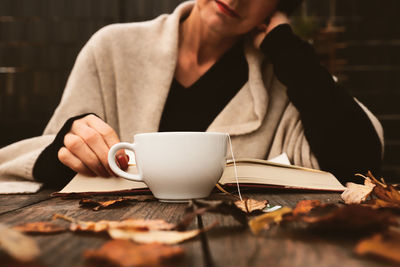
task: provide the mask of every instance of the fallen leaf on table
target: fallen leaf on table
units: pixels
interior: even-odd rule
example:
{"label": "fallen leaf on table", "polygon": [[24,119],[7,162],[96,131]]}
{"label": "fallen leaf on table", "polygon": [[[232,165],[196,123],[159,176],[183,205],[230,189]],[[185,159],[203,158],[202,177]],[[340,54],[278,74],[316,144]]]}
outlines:
{"label": "fallen leaf on table", "polygon": [[392,213],[386,211],[373,209],[372,208],[360,205],[349,205],[339,206],[332,204],[326,204],[314,208],[309,213],[298,216],[298,221],[302,221],[306,223],[311,227],[322,230],[327,233],[331,231],[339,231],[357,234],[372,232],[386,229],[390,226],[398,225],[396,218]]}
{"label": "fallen leaf on table", "polygon": [[167,230],[171,229],[176,226],[168,223],[163,220],[156,220],[134,219],[127,219],[120,221],[111,221],[103,220],[96,222],[86,221],[82,221],[77,223],[73,223],[69,226],[71,231],[80,231],[99,232],[103,232],[109,229],[114,229],[135,230],[139,231],[158,230]]}
{"label": "fallen leaf on table", "polygon": [[281,209],[268,213],[258,216],[254,218],[249,221],[249,227],[253,234],[257,235],[264,229],[268,229],[272,224],[276,224],[280,222],[282,220],[282,216],[291,212],[292,210],[291,208],[287,207],[282,207]]}
{"label": "fallen leaf on table", "polygon": [[112,239],[120,239],[131,240],[135,242],[143,244],[156,243],[172,245],[173,244],[177,244],[195,237],[203,231],[198,229],[185,231],[163,231],[159,230],[147,231],[138,231],[115,229],[109,229],[108,232]]}
{"label": "fallen leaf on table", "polygon": [[321,206],[321,202],[318,200],[301,200],[303,201],[299,201],[296,206],[292,213],[293,213],[294,216],[298,216],[298,215],[310,212],[313,208],[320,206]]}
{"label": "fallen leaf on table", "polygon": [[195,237],[201,233],[209,230],[214,227],[218,223],[215,223],[202,229],[198,229],[185,231],[179,231],[155,230],[145,231],[125,230],[112,228],[108,230],[109,235],[114,239],[122,239],[131,240],[138,243],[146,244],[155,243],[166,244],[170,245],[177,244]]}
{"label": "fallen leaf on table", "polygon": [[142,202],[147,201],[151,201],[155,200],[154,196],[150,195],[140,195],[136,196],[132,196],[116,197],[118,198],[112,197],[102,197],[84,198],[80,200],[79,204],[82,206],[93,206],[93,211],[97,211],[103,208],[109,207],[115,205],[126,203],[134,201]]}
{"label": "fallen leaf on table", "polygon": [[393,230],[388,230],[387,232],[375,234],[373,236],[360,241],[355,248],[355,253],[359,255],[373,255],[388,259],[395,262],[400,263],[400,232]]}
{"label": "fallen leaf on table", "polygon": [[255,211],[260,211],[265,208],[268,203],[268,201],[267,200],[263,200],[261,201],[249,198],[244,198],[246,199],[234,201],[234,203],[238,208],[247,213],[251,213]]}
{"label": "fallen leaf on table", "polygon": [[174,228],[176,226],[165,221],[160,219],[156,220],[136,219],[127,219],[120,221],[114,221],[102,220],[97,222],[87,221],[79,221],[64,215],[56,214],[55,213],[54,217],[63,219],[71,222],[69,229],[72,231],[99,232],[105,232],[109,229],[114,229],[135,230],[139,231],[158,230],[169,230]]}
{"label": "fallen leaf on table", "polygon": [[394,209],[400,209],[400,204],[395,203],[391,202],[389,202],[379,199],[371,199],[364,203],[363,205],[368,206],[375,209],[385,208]]}
{"label": "fallen leaf on table", "polygon": [[64,232],[68,230],[67,228],[59,225],[57,225],[51,222],[43,221],[45,222],[32,222],[19,225],[15,226],[13,229],[21,232],[35,234],[52,234]]}
{"label": "fallen leaf on table", "polygon": [[370,181],[372,180],[368,178],[365,178],[364,183],[364,185],[352,183],[350,182],[346,184],[346,188],[344,192],[341,194],[341,198],[343,199],[346,204],[359,204],[363,202],[369,197],[373,190],[376,185]]}
{"label": "fallen leaf on table", "polygon": [[[376,209],[386,208],[393,209],[400,209],[400,193],[394,185],[386,184],[382,177],[380,181],[373,176],[371,172],[368,172],[367,176],[360,174],[355,175],[360,176],[365,179],[365,184],[361,185],[352,183],[347,183],[347,189],[343,192],[342,197],[346,204],[360,204]],[[370,196],[369,200],[366,199]]]}
{"label": "fallen leaf on table", "polygon": [[4,225],[0,223],[0,247],[8,254],[13,258],[19,261],[26,262],[33,261],[39,256],[40,252],[39,248],[35,241],[29,237],[26,236],[18,231],[11,229]]}
{"label": "fallen leaf on table", "polygon": [[84,252],[84,257],[91,262],[93,262],[97,265],[102,265],[103,262],[113,266],[119,266],[123,267],[134,266],[161,266],[165,263],[169,263],[174,262],[184,255],[184,251],[181,247],[175,246],[168,246],[152,243],[154,244],[138,245],[126,240],[111,240],[103,245],[99,250],[88,250]]}
{"label": "fallen leaf on table", "polygon": [[373,190],[373,194],[378,198],[387,202],[388,202],[400,205],[400,192],[396,190],[393,186],[389,185],[388,185],[385,187],[380,185],[376,185]]}

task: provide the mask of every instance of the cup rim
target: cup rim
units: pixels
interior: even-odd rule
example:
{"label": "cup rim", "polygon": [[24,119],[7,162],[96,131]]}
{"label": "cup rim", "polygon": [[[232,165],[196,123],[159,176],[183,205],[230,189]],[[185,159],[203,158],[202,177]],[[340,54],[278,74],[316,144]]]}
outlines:
{"label": "cup rim", "polygon": [[145,135],[147,136],[152,135],[158,135],[156,136],[165,135],[172,135],[170,134],[177,135],[207,135],[224,136],[228,136],[228,133],[216,132],[204,132],[186,131],[172,131],[170,132],[155,132],[139,133],[134,135],[134,137]]}

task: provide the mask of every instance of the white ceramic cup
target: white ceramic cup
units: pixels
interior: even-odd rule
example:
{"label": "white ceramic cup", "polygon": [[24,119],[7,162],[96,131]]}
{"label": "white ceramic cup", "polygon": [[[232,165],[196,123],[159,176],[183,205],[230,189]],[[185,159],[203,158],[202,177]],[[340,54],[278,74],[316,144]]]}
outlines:
{"label": "white ceramic cup", "polygon": [[[145,182],[155,197],[164,201],[182,201],[190,199],[207,197],[210,193],[222,175],[226,164],[226,157],[228,134],[222,133],[200,132],[158,132],[156,133],[148,133],[136,134],[134,137],[134,143],[121,142],[112,146],[108,154],[108,161],[113,172],[119,176],[129,180]],[[136,163],[138,170],[138,174],[132,174],[121,170],[117,165],[115,161],[115,153],[121,149],[125,149],[132,150],[135,154]]]}

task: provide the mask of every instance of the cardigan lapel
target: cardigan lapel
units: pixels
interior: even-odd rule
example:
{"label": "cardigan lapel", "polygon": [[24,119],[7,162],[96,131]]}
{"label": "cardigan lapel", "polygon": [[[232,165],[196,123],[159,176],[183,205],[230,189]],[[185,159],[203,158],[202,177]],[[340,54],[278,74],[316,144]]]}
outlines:
{"label": "cardigan lapel", "polygon": [[[180,4],[171,15],[163,15],[152,21],[143,23],[144,33],[140,35],[141,40],[139,45],[145,43],[142,47],[134,47],[135,51],[141,56],[137,57],[133,56],[140,63],[133,65],[128,78],[130,85],[134,84],[135,88],[128,89],[121,100],[129,104],[118,108],[121,115],[120,122],[121,133],[128,133],[121,139],[130,140],[135,133],[152,132],[157,132],[165,104],[174,75],[177,60],[178,48],[179,25],[181,17],[189,13],[193,5],[192,2]],[[128,120],[123,118],[131,118]]]}
{"label": "cardigan lapel", "polygon": [[[255,131],[261,126],[267,111],[269,98],[267,93],[272,81],[273,73],[271,64],[266,65],[264,69],[264,73],[262,73],[264,56],[261,51],[254,48],[250,39],[246,39],[245,54],[249,67],[249,80],[221,112],[212,123],[206,131],[226,132],[233,136],[234,135],[244,135]],[[269,82],[265,84],[264,80]]]}

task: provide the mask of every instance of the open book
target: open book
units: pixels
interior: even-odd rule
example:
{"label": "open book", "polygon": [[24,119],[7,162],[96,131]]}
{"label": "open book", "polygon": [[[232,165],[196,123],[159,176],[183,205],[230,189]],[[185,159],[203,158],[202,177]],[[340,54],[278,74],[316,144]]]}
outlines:
{"label": "open book", "polygon": [[[241,186],[261,187],[286,188],[327,191],[343,191],[345,188],[331,173],[295,166],[271,162],[269,161],[254,159],[236,159],[238,179]],[[122,178],[115,178],[88,177],[78,174],[59,192],[54,195],[63,195],[72,193],[95,194],[120,193],[148,191],[146,184],[139,182],[130,181]],[[219,182],[221,185],[236,185],[235,172],[233,161],[228,161],[224,172]],[[137,172],[136,167],[132,165],[127,172]]]}

